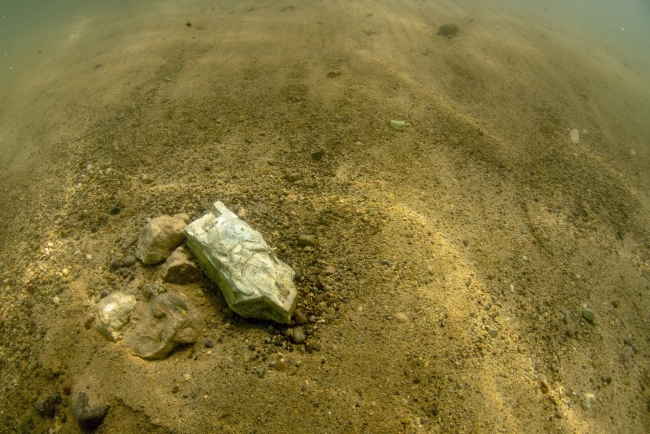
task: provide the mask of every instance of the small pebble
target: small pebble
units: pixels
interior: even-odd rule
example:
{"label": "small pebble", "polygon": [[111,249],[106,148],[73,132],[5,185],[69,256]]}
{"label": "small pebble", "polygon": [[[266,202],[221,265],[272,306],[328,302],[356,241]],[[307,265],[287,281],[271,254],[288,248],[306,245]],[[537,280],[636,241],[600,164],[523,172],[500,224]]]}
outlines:
{"label": "small pebble", "polygon": [[488,335],[489,333],[490,337],[495,338],[498,334],[498,330],[496,328],[492,328],[488,330]]}
{"label": "small pebble", "polygon": [[204,346],[207,348],[213,348],[214,346],[214,344],[212,340],[210,339],[205,339],[204,342]]}
{"label": "small pebble", "polygon": [[329,276],[327,275],[332,275],[336,272],[336,268],[333,266],[328,266],[323,270],[323,274]]}
{"label": "small pebble", "polygon": [[403,132],[405,129],[405,125],[406,127],[405,121],[391,120],[390,123],[390,127],[397,131]]}
{"label": "small pebble", "polygon": [[128,255],[124,257],[123,262],[124,267],[130,267],[134,265],[136,261],[136,260],[135,256],[131,255]]}
{"label": "small pebble", "polygon": [[593,325],[594,325],[596,315],[594,311],[590,308],[584,307],[582,311],[582,315],[586,321]]}
{"label": "small pebble", "polygon": [[583,409],[586,411],[590,409],[597,401],[597,399],[594,394],[586,393],[583,398],[582,405]]}
{"label": "small pebble", "polygon": [[293,318],[294,318],[297,324],[302,325],[306,324],[308,320],[307,319],[306,315],[300,310],[296,310],[293,314]]}
{"label": "small pebble", "polygon": [[629,369],[631,365],[632,356],[634,355],[635,351],[635,349],[631,346],[626,346],[626,347],[623,352],[619,357],[620,362],[624,365],[625,369]]}
{"label": "small pebble", "polygon": [[409,319],[407,315],[401,312],[400,313],[396,313],[395,316],[394,315],[396,321],[400,323],[404,323],[408,322]]}
{"label": "small pebble", "polygon": [[571,129],[573,130],[570,130],[570,139],[572,143],[579,143],[580,139],[580,135],[579,130],[575,129]]}
{"label": "small pebble", "polygon": [[298,237],[298,245],[301,247],[311,247],[315,245],[315,237],[316,236],[312,235],[303,234]]}
{"label": "small pebble", "polygon": [[305,341],[306,337],[302,327],[298,326],[293,329],[291,336],[293,341],[297,344],[301,344]]}
{"label": "small pebble", "polygon": [[550,387],[543,379],[540,383],[540,388],[542,392],[542,393],[546,394],[547,393],[550,391]]}
{"label": "small pebble", "polygon": [[295,182],[301,179],[302,179],[302,174],[297,172],[295,173],[288,174],[284,177],[287,181],[291,182]]}

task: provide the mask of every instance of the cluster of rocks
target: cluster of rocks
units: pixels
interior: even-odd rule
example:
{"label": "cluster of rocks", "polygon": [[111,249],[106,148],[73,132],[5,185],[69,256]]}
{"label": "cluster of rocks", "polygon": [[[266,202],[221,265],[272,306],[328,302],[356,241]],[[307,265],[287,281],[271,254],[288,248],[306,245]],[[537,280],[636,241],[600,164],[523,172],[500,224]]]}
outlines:
{"label": "cluster of rocks", "polygon": [[184,295],[172,293],[157,285],[144,285],[139,302],[133,295],[120,291],[113,292],[98,303],[97,310],[99,320],[96,329],[106,338],[113,341],[121,340],[122,345],[131,353],[145,359],[158,359],[166,357],[178,345],[196,342],[205,325],[202,314],[196,309],[192,305]]}
{"label": "cluster of rocks", "polygon": [[[295,309],[297,292],[293,280],[295,273],[290,267],[276,257],[259,232],[254,230],[220,202],[216,202],[205,216],[187,225],[188,215],[164,216],[153,219],[143,229],[134,255],[148,266],[165,262],[160,269],[165,281],[177,283],[188,283],[202,278],[202,272],[189,258],[181,244],[187,238],[187,244],[209,278],[218,284],[231,310],[242,316],[269,320],[288,324]],[[103,298],[97,305],[97,331],[110,341],[120,341],[129,352],[145,359],[165,358],[177,345],[196,342],[205,324],[203,317],[184,295],[172,293],[157,285],[145,285],[139,297],[124,291],[116,291]],[[304,340],[298,331],[297,341]]]}
{"label": "cluster of rocks", "polygon": [[[86,392],[79,392],[75,403],[72,409],[73,414],[80,427],[85,431],[92,431],[101,425],[109,409],[109,405],[90,405],[90,399]],[[44,417],[54,418],[56,417],[64,424],[67,420],[66,412],[60,407],[67,407],[69,398],[61,396],[60,392],[55,392],[46,398],[37,400],[33,405],[38,414]]]}
{"label": "cluster of rocks", "polygon": [[174,216],[162,216],[151,220],[144,228],[140,236],[136,250],[136,257],[147,265],[154,265],[164,262],[160,269],[163,279],[171,283],[183,284],[197,281],[202,278],[202,273],[189,258],[187,253],[183,247],[179,246],[185,239],[185,229],[190,218],[185,214],[179,214]]}

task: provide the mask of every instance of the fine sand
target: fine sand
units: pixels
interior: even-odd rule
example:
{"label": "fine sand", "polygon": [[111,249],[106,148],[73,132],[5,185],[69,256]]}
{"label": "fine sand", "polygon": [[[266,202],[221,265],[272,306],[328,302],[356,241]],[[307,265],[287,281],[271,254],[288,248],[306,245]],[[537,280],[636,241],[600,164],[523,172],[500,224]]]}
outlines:
{"label": "fine sand", "polygon": [[[80,432],[71,410],[80,391],[95,403],[111,406],[98,433],[399,433],[650,433],[649,285],[650,93],[647,61],[545,14],[486,2],[362,1],[259,1],[150,3],[125,9],[68,16],[63,25],[33,26],[13,44],[14,63],[0,72],[0,432]],[[108,264],[132,253],[140,230],[154,216],[186,212],[194,220],[216,199],[237,210],[302,277],[297,283],[300,309],[316,320],[306,327],[309,346],[292,344],[284,327],[225,315],[226,301],[210,281],[181,286],[162,282],[157,268],[138,264],[112,273]],[[94,331],[93,320],[101,295],[118,289],[137,294],[146,283],[158,283],[191,299],[206,318],[207,327],[197,344],[181,347],[162,361],[144,361]],[[53,419],[38,413],[33,404],[58,392],[63,396]],[[316,235],[314,249],[304,249],[295,242],[300,234]],[[457,37],[436,34],[443,24],[457,24]],[[391,119],[406,121],[405,132],[394,131],[388,124]],[[583,319],[583,306],[597,313],[593,325]],[[288,173],[301,173],[299,182],[285,180]],[[570,141],[571,129],[579,130],[580,142]]]}

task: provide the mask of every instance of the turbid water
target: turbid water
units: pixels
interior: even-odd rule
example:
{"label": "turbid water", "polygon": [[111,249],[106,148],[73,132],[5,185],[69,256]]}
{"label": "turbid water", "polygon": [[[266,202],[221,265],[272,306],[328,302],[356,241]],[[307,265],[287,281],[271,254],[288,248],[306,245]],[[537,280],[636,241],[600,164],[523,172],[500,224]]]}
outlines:
{"label": "turbid water", "polygon": [[[73,410],[82,391],[91,405],[107,409],[96,432],[372,433],[499,432],[644,433],[650,431],[649,251],[650,133],[650,58],[642,41],[647,7],[631,17],[554,2],[530,8],[515,2],[389,1],[270,1],[204,2],[53,2],[4,6],[0,50],[0,432],[82,432]],[[113,266],[133,254],[141,229],[154,217],[184,213],[194,221],[217,199],[236,212],[298,273],[298,309],[307,341],[296,344],[294,327],[233,316],[218,288],[206,278],[190,285],[164,282],[156,265]],[[162,361],[143,360],[96,332],[98,301],[117,289],[137,296],[150,283],[186,297],[206,321],[197,343],[180,346]],[[313,235],[314,245],[298,244],[300,235]],[[404,132],[390,127],[390,120],[404,121]],[[439,31],[446,24],[456,25],[457,32]]]}

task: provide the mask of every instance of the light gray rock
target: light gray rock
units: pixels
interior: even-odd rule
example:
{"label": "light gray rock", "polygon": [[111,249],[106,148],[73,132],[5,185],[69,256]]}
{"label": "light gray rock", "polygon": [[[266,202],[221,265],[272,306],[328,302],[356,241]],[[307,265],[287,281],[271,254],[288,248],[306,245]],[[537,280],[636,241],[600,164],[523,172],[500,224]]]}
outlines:
{"label": "light gray rock", "polygon": [[302,327],[298,326],[293,329],[291,333],[291,336],[295,344],[302,344],[306,340],[306,336],[304,331]]}
{"label": "light gray rock", "polygon": [[164,261],[173,249],[181,243],[185,239],[184,231],[186,224],[182,219],[168,216],[162,216],[153,219],[142,229],[136,250],[136,257],[144,263],[149,265],[158,263]]}
{"label": "light gray rock", "polygon": [[397,131],[403,132],[405,129],[406,124],[405,123],[404,121],[395,120],[391,120],[390,122],[390,126]]}
{"label": "light gray rock", "polygon": [[160,269],[163,279],[168,282],[179,284],[183,284],[195,282],[201,279],[203,273],[201,271],[194,263],[190,261],[187,254],[183,248],[179,247],[170,255]]}
{"label": "light gray rock", "polygon": [[219,286],[230,308],[241,316],[271,320],[281,323],[288,323],[295,308],[297,291],[293,283],[294,270],[276,257],[259,232],[255,231],[220,202],[215,202],[209,213],[188,225],[185,231],[188,245],[199,261],[206,275]]}
{"label": "light gray rock", "polygon": [[143,291],[143,300],[138,303],[131,317],[132,324],[124,334],[122,344],[133,354],[146,359],[156,359],[165,358],[177,345],[196,342],[205,326],[202,314],[192,306],[184,296],[168,292],[158,294],[154,291]]}
{"label": "light gray rock", "polygon": [[96,328],[98,332],[108,340],[115,341],[120,338],[120,330],[129,322],[130,316],[136,305],[136,300],[135,296],[119,291],[115,291],[100,300],[97,306],[98,322]]}

